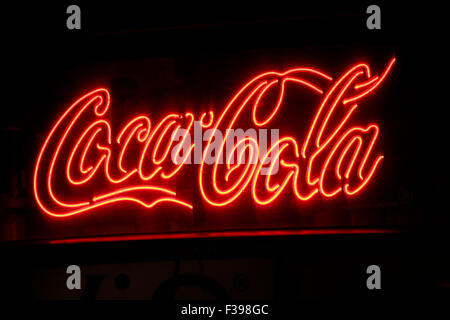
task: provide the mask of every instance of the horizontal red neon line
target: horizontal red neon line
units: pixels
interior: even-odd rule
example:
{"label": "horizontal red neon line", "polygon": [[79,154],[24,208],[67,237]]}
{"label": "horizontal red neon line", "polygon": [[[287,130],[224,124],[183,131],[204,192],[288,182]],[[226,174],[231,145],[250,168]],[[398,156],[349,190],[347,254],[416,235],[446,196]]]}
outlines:
{"label": "horizontal red neon line", "polygon": [[308,235],[328,235],[351,234],[379,234],[400,233],[402,230],[387,228],[327,228],[325,229],[308,229],[294,230],[290,229],[286,230],[259,230],[237,231],[198,232],[188,233],[170,233],[152,234],[130,235],[104,236],[66,239],[52,240],[46,240],[43,242],[50,244],[93,243],[104,242],[127,241],[147,240],[170,239],[185,239],[208,238],[233,237],[247,237],[270,236]]}

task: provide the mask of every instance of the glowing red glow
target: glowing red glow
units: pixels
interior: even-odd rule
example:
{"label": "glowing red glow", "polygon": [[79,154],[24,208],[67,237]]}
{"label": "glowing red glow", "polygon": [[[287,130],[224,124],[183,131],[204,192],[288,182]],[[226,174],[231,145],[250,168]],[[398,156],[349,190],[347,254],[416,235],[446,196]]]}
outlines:
{"label": "glowing red glow", "polygon": [[[139,115],[126,122],[120,130],[113,128],[108,116],[110,97],[108,90],[103,88],[91,91],[74,102],[55,123],[43,144],[36,160],[33,185],[36,201],[43,212],[55,217],[65,217],[89,211],[95,208],[126,202],[149,208],[165,203],[183,208],[193,209],[192,199],[187,199],[176,192],[177,178],[196,146],[192,142],[181,157],[182,148],[194,126],[195,119],[198,119],[202,128],[210,128],[212,134],[203,148],[203,159],[198,170],[198,187],[203,200],[211,206],[226,206],[232,204],[245,192],[249,192],[257,205],[268,206],[289,189],[298,200],[306,201],[319,194],[330,199],[341,192],[351,197],[363,190],[374,176],[384,156],[373,151],[381,128],[375,123],[360,124],[354,121],[360,102],[374,91],[387,77],[396,59],[392,59],[380,76],[373,76],[368,65],[364,63],[356,64],[335,80],[330,76],[314,68],[294,68],[283,73],[272,71],[258,75],[242,86],[216,118],[213,110],[201,113],[168,114],[153,126],[148,115]],[[255,138],[246,137],[236,142],[230,153],[226,155],[225,163],[221,162],[230,130],[236,128],[237,123],[247,113],[251,122],[249,127],[274,127],[282,108],[286,108],[286,92],[293,87],[309,92],[319,103],[303,142],[299,144],[297,135],[283,136],[266,151],[262,151]],[[214,132],[225,132],[214,164],[206,164],[205,159],[213,147]],[[181,129],[185,130],[176,146],[173,138]],[[270,158],[278,161],[271,161],[266,175],[261,172]],[[266,107],[271,100],[269,96],[276,97],[271,107]],[[173,161],[173,154],[179,155],[181,160]],[[276,162],[281,165],[275,170]],[[238,161],[233,164],[234,156]]]}
{"label": "glowing red glow", "polygon": [[51,240],[44,240],[38,242],[53,244],[65,244],[88,243],[113,242],[120,241],[134,241],[149,240],[172,239],[195,239],[210,238],[214,237],[219,238],[259,237],[298,236],[307,236],[340,235],[344,234],[349,235],[366,235],[370,234],[374,235],[379,234],[383,235],[388,234],[398,234],[404,232],[399,229],[393,229],[355,228],[337,228],[333,229],[329,228],[327,229],[304,229],[300,230],[296,229],[280,230],[262,230],[228,231],[180,233],[166,233],[130,235],[107,236]]}

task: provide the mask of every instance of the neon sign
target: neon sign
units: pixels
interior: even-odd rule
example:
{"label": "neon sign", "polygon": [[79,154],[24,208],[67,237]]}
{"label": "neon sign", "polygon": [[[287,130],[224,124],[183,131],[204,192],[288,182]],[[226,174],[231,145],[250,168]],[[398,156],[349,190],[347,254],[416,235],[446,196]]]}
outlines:
{"label": "neon sign", "polygon": [[[155,124],[148,115],[137,115],[116,130],[110,119],[110,95],[107,89],[102,88],[91,91],[74,102],[56,121],[41,148],[35,164],[34,181],[34,194],[39,207],[47,214],[58,218],[80,214],[96,208],[119,203],[131,202],[148,209],[166,203],[191,210],[193,206],[192,200],[186,199],[176,191],[176,178],[188,164],[194,151],[201,147],[202,151],[196,184],[204,202],[213,207],[221,207],[233,204],[245,193],[250,194],[256,205],[267,206],[288,190],[301,202],[319,195],[330,198],[342,193],[350,197],[360,193],[369,183],[383,160],[383,155],[375,149],[380,129],[376,123],[364,123],[354,120],[362,100],[375,91],[388,75],[395,61],[393,58],[380,75],[372,75],[369,66],[363,62],[353,66],[336,79],[314,68],[294,68],[282,73],[273,71],[258,75],[242,86],[218,115],[214,110],[197,114],[189,112],[183,114],[169,113]],[[309,92],[318,102],[314,116],[303,134],[283,135],[265,151],[255,137],[243,136],[230,150],[226,150],[226,142],[231,130],[243,119],[250,119],[249,126],[257,128],[272,128],[285,104],[287,91],[300,89]],[[196,122],[211,133],[204,143],[189,141]],[[205,161],[210,153],[215,153],[215,162]],[[217,139],[218,132],[223,133],[223,139]]]}

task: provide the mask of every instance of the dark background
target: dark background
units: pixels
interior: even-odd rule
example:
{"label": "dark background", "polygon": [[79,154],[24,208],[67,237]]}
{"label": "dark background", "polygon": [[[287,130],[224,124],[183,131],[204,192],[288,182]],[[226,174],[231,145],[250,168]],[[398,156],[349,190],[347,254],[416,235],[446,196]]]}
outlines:
{"label": "dark background", "polygon": [[[171,279],[187,289],[174,297],[227,297],[245,299],[312,299],[353,297],[444,296],[449,288],[448,216],[448,124],[447,97],[449,62],[448,30],[444,8],[431,2],[423,5],[377,3],[381,8],[382,30],[366,29],[367,4],[317,3],[244,3],[176,4],[132,3],[128,1],[120,4],[80,2],[82,30],[67,30],[65,10],[71,3],[6,5],[3,9],[3,97],[1,123],[3,150],[1,158],[1,247],[5,271],[9,275],[3,293],[12,298],[137,298],[164,297],[164,281]],[[367,61],[379,73],[393,55],[398,59],[392,74],[375,95],[376,114],[368,114],[383,126],[379,142],[387,160],[380,171],[383,181],[376,181],[370,191],[371,199],[362,199],[355,208],[344,207],[341,202],[320,204],[320,217],[314,212],[295,222],[294,227],[320,228],[331,227],[374,227],[399,233],[316,235],[273,237],[243,237],[178,240],[157,240],[72,244],[50,244],[41,240],[83,236],[154,232],[151,228],[142,227],[138,215],[92,218],[69,227],[44,219],[35,205],[31,187],[33,165],[40,145],[57,115],[76,97],[98,86],[108,86],[125,116],[137,104],[151,105],[155,114],[163,114],[166,106],[186,102],[202,106],[211,102],[221,106],[249,76],[272,68],[283,69],[306,64],[315,66],[335,75],[361,60]],[[88,269],[82,293],[65,290],[65,267],[70,264],[78,264]],[[373,293],[365,288],[365,268],[371,264],[379,264],[383,273],[383,291]],[[196,221],[193,230],[223,229],[223,220],[210,224]],[[286,205],[277,209],[280,216],[299,209]],[[250,217],[240,225],[250,229],[260,228]],[[123,229],[113,229],[116,222],[126,223]],[[146,287],[135,285],[153,279]],[[86,230],[93,220],[97,226]],[[237,227],[226,223],[227,229]]]}

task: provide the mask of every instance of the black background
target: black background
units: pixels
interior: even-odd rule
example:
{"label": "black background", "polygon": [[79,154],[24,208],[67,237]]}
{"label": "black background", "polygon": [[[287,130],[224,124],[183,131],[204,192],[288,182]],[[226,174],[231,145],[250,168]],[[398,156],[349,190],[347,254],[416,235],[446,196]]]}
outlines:
{"label": "black background", "polygon": [[[294,285],[297,271],[308,265],[314,270],[311,279],[323,279],[320,288],[343,288],[316,293],[316,298],[420,296],[442,296],[447,292],[442,283],[449,283],[448,228],[450,224],[448,213],[448,110],[448,30],[444,8],[437,4],[379,3],[382,13],[382,30],[367,30],[365,10],[370,3],[351,4],[318,2],[289,4],[280,2],[247,4],[228,2],[201,4],[178,4],[132,3],[128,1],[120,4],[79,2],[82,12],[82,30],[67,30],[65,10],[70,3],[6,5],[3,9],[3,97],[1,123],[3,145],[1,179],[3,239],[8,238],[9,221],[20,216],[37,235],[43,226],[32,216],[37,214],[30,183],[33,163],[41,142],[61,106],[90,89],[105,82],[126,99],[130,91],[175,92],[191,101],[203,101],[211,96],[227,99],[241,83],[235,81],[272,67],[283,69],[304,62],[338,73],[359,59],[366,59],[380,71],[393,55],[398,60],[384,92],[378,116],[385,130],[384,151],[393,159],[393,165],[385,170],[386,182],[379,198],[394,205],[377,207],[364,225],[389,227],[394,226],[402,230],[399,234],[314,236],[277,238],[271,237],[200,239],[58,245],[22,242],[2,242],[5,271],[9,274],[3,293],[12,298],[39,298],[39,290],[33,287],[34,270],[49,267],[65,268],[68,264],[138,263],[145,261],[174,261],[174,277],[180,276],[176,266],[185,259],[223,259],[225,269],[227,259],[264,257],[273,261],[271,298],[310,299],[309,290],[303,291]],[[150,67],[127,77],[111,78],[111,66],[120,65],[137,69],[149,60],[164,61],[173,60],[178,78],[168,87],[158,87],[159,79],[165,79],[163,62],[160,68]],[[365,266],[378,263],[386,273],[382,293],[369,292],[365,287]],[[62,236],[48,229],[41,238]],[[11,194],[23,205],[9,206]],[[85,290],[82,298],[96,298]],[[219,76],[218,89],[210,83]],[[143,81],[152,88],[137,87]],[[147,81],[148,70],[155,73]],[[326,222],[311,226],[321,227],[330,223]],[[23,240],[32,237],[24,231]],[[310,280],[310,289],[318,284]]]}

